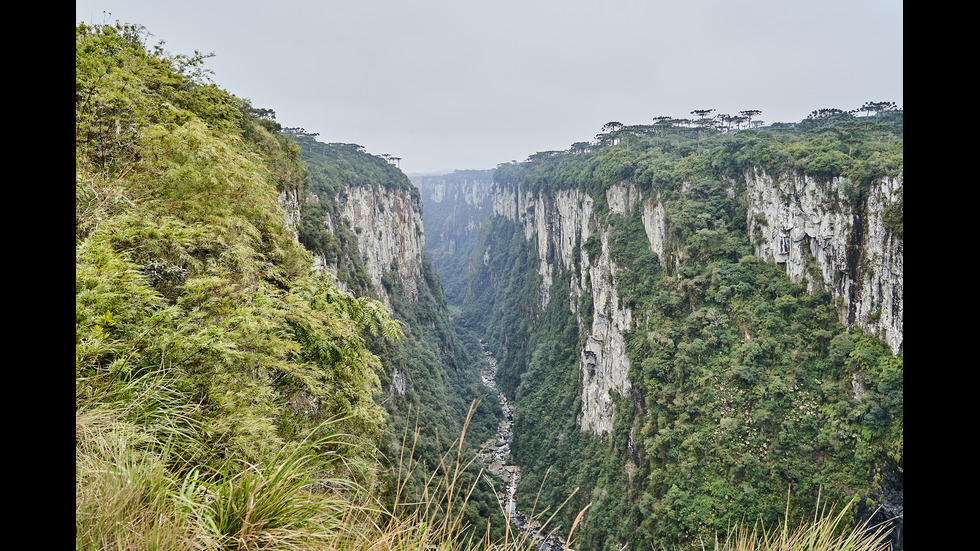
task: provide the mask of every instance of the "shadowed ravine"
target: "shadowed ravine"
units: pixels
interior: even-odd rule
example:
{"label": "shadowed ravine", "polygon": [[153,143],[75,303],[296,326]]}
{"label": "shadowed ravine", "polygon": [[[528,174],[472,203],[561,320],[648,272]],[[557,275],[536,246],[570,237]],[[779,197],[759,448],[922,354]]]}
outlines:
{"label": "shadowed ravine", "polygon": [[496,393],[503,412],[503,419],[499,425],[495,436],[482,444],[478,454],[480,460],[486,469],[495,473],[505,482],[504,486],[495,488],[498,500],[502,509],[516,528],[522,532],[531,531],[530,536],[540,550],[565,549],[565,542],[550,526],[543,530],[540,519],[532,518],[523,512],[516,509],[515,500],[515,491],[521,480],[521,470],[510,455],[510,443],[513,439],[513,407],[505,395],[496,388],[495,379],[497,368],[497,360],[489,351],[485,342],[481,341],[483,347],[486,361],[481,373],[481,382]]}

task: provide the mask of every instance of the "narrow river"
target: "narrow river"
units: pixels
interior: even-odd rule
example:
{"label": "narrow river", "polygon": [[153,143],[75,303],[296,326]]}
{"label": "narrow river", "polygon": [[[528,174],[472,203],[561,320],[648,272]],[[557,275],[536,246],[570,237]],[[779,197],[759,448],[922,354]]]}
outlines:
{"label": "narrow river", "polygon": [[489,351],[485,342],[481,340],[486,360],[485,365],[481,372],[482,383],[495,392],[502,408],[504,417],[498,427],[496,436],[483,443],[479,451],[479,459],[488,470],[497,474],[504,483],[503,487],[495,488],[500,506],[514,526],[523,534],[528,530],[538,548],[545,551],[565,549],[565,541],[554,532],[549,534],[541,529],[540,519],[529,519],[527,515],[516,509],[515,501],[515,491],[521,480],[521,469],[514,461],[510,453],[510,443],[513,438],[513,407],[503,393],[497,389],[495,382],[497,367],[497,360]]}

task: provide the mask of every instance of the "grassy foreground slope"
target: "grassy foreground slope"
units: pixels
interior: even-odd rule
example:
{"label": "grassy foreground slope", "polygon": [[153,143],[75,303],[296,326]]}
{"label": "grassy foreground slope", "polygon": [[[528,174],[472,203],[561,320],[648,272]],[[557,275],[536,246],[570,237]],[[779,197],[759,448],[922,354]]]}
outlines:
{"label": "grassy foreground slope", "polygon": [[401,332],[379,302],[341,292],[325,275],[309,273],[310,259],[285,224],[278,193],[301,184],[304,174],[297,150],[259,110],[210,84],[202,70],[203,56],[172,56],[144,46],[145,31],[137,26],[79,26],[76,30],[76,536],[78,548],[190,548],[284,546],[336,527],[360,488],[371,488],[376,454],[374,445],[384,426],[384,412],[374,401],[380,363],[365,345],[365,335],[378,334],[396,340]]}

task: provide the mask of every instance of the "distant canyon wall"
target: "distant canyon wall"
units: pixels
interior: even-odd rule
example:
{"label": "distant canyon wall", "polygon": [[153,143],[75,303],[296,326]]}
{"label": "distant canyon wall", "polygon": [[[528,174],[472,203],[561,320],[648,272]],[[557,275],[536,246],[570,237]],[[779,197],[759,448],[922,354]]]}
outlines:
{"label": "distant canyon wall", "polygon": [[493,187],[492,170],[467,170],[441,175],[411,176],[412,183],[419,188],[424,206],[423,218],[427,232],[425,251],[435,268],[444,276],[442,280],[445,294],[450,303],[459,304],[464,298],[466,287],[465,277],[470,255],[483,223],[491,213],[491,191]]}
{"label": "distant canyon wall", "polygon": [[436,176],[412,176],[412,182],[421,192],[425,209],[424,216],[429,228],[429,250],[437,254],[454,254],[460,250],[459,243],[477,234],[482,223],[490,213],[490,198],[493,185],[492,170],[471,170]]}

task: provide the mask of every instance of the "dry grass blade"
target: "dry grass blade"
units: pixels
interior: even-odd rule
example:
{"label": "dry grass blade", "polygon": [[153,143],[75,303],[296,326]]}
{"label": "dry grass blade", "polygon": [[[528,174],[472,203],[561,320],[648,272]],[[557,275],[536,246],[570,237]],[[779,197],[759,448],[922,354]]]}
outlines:
{"label": "dry grass blade", "polygon": [[573,549],[571,546],[572,540],[572,536],[575,530],[581,521],[583,516],[587,510],[591,507],[592,503],[589,503],[578,513],[569,532],[568,537],[564,549],[569,551]]}

